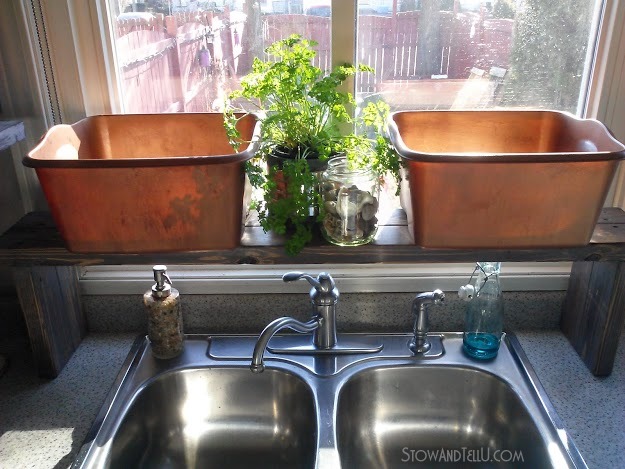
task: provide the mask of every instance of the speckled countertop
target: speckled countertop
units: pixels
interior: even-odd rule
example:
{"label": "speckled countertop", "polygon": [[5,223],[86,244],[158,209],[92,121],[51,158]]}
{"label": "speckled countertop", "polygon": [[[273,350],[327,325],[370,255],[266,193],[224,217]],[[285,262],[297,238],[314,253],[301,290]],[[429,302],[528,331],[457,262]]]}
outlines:
{"label": "speckled countertop", "polygon": [[[108,334],[100,333],[87,336],[59,377],[51,381],[38,378],[25,339],[15,339],[0,345],[0,352],[8,354],[11,362],[8,371],[0,380],[0,468],[64,468],[70,465],[81,445],[137,334]],[[557,331],[517,332],[519,339],[553,404],[590,468],[625,468],[625,340],[622,335],[614,370],[609,378],[596,378],[592,376],[563,335]]]}

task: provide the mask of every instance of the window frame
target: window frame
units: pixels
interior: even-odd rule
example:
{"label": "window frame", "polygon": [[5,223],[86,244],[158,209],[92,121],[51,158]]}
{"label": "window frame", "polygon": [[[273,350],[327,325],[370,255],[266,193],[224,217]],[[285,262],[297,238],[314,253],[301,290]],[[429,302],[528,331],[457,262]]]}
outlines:
{"label": "window frame", "polygon": [[[583,116],[597,119],[604,123],[620,141],[625,141],[625,84],[625,3],[617,0],[604,0],[600,18],[598,39],[596,44],[593,70],[588,85],[588,98]],[[621,162],[618,169],[604,205],[618,207],[625,209],[625,170]]]}

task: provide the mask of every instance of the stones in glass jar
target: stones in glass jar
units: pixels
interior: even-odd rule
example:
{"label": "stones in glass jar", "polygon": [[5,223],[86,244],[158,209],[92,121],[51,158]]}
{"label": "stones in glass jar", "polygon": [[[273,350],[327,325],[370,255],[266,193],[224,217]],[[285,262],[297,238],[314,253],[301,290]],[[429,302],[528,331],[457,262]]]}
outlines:
{"label": "stones in glass jar", "polygon": [[323,185],[323,195],[325,214],[323,225],[327,235],[334,240],[341,242],[351,243],[357,240],[370,237],[376,232],[377,220],[376,216],[379,203],[377,198],[368,191],[359,189],[356,185],[345,186],[335,181],[325,181]]}

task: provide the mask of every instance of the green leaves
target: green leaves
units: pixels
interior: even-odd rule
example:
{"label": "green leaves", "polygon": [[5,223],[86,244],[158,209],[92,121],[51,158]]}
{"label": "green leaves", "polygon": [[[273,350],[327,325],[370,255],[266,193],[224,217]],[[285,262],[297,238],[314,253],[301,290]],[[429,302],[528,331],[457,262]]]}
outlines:
{"label": "green leaves", "polygon": [[263,200],[257,206],[260,224],[265,231],[272,231],[281,235],[286,235],[285,249],[288,254],[294,255],[301,251],[312,239],[313,235],[314,220],[310,219],[310,210],[320,206],[321,197],[317,190],[318,181],[305,158],[284,161],[282,168],[270,167],[262,186],[264,195]]}
{"label": "green leaves", "polygon": [[349,163],[355,167],[370,167],[380,175],[390,173],[398,183],[397,187],[399,192],[400,172],[401,163],[397,153],[387,136],[386,127],[386,121],[390,111],[388,104],[381,100],[369,102],[360,112],[356,120],[357,132],[343,137],[342,152],[346,154]]}
{"label": "green leaves", "polygon": [[319,155],[328,155],[326,148],[340,136],[339,124],[351,120],[347,106],[354,103],[352,95],[337,89],[347,78],[354,75],[358,69],[350,64],[338,67],[325,77],[323,71],[311,63],[316,55],[316,42],[304,39],[298,35],[293,35],[288,38],[274,43],[266,49],[267,60],[255,59],[252,66],[252,71],[241,80],[241,89],[229,94],[227,107],[230,111],[234,110],[246,112],[261,110],[266,111],[266,116],[261,125],[262,134],[261,153],[268,154],[276,145],[294,150],[299,147],[309,147],[312,153]]}

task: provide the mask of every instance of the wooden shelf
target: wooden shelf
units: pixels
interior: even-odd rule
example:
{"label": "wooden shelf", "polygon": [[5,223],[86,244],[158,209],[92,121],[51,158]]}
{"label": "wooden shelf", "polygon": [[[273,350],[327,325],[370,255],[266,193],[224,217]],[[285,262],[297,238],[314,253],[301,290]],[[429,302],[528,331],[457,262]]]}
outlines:
{"label": "wooden shelf", "polygon": [[68,252],[48,212],[34,212],[26,215],[0,238],[0,265],[18,266],[76,266],[166,263],[175,264],[295,264],[354,263],[413,263],[472,262],[477,260],[520,261],[619,261],[625,259],[625,212],[615,208],[606,208],[602,212],[591,241],[587,246],[568,248],[520,249],[425,249],[412,244],[403,211],[396,211],[384,225],[380,226],[378,235],[372,244],[355,247],[339,247],[330,245],[318,236],[313,243],[296,256],[289,256],[285,252],[280,238],[265,233],[257,224],[251,223],[245,227],[240,248],[223,251],[203,251],[147,254],[118,253],[112,254],[83,254]]}

